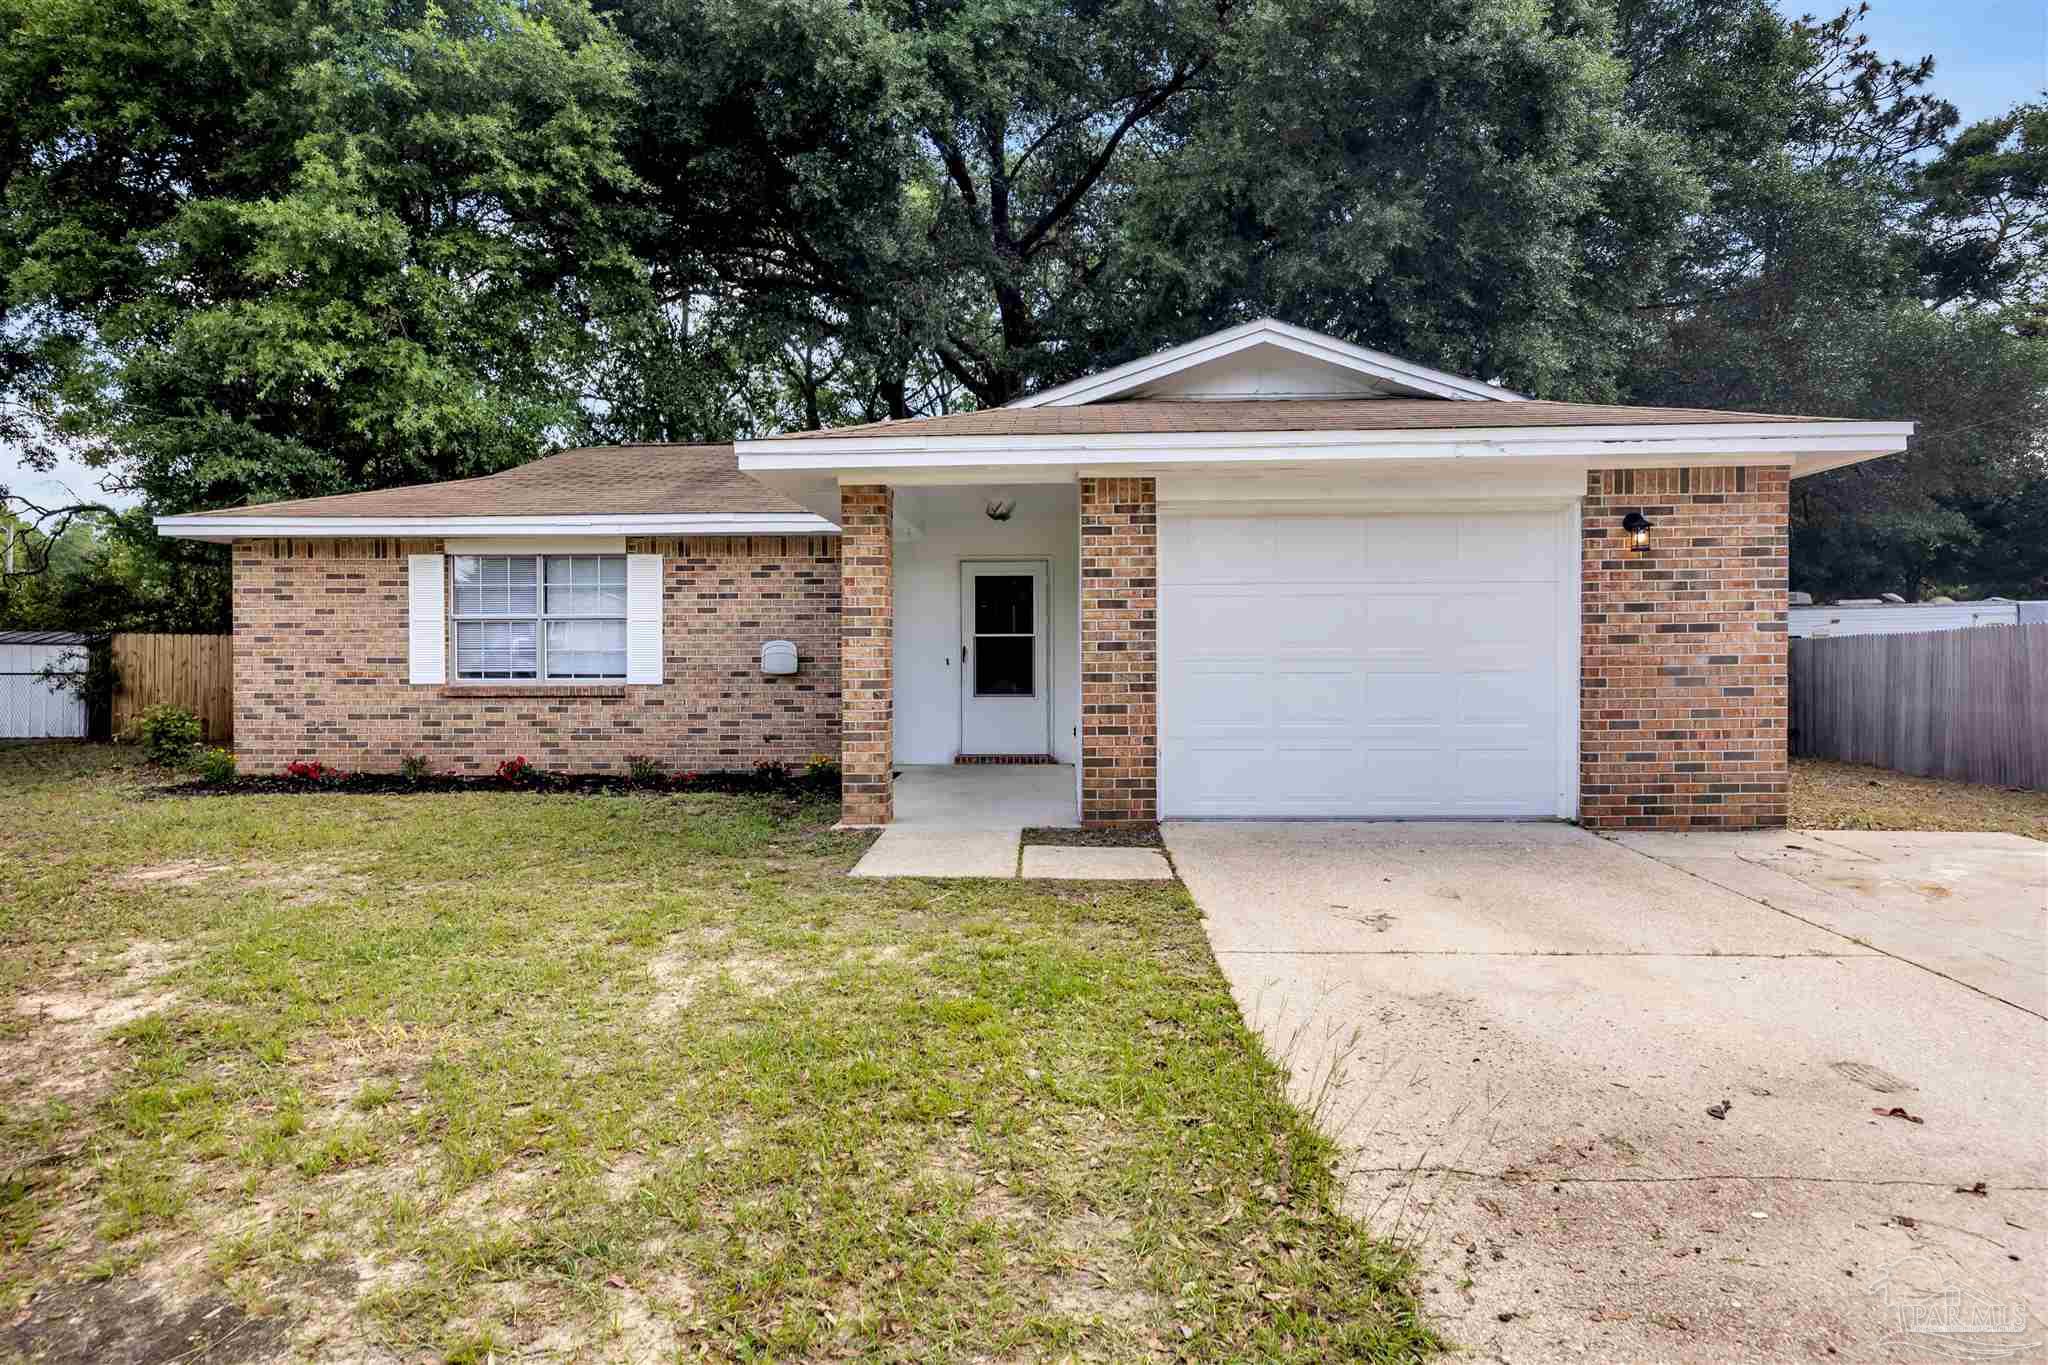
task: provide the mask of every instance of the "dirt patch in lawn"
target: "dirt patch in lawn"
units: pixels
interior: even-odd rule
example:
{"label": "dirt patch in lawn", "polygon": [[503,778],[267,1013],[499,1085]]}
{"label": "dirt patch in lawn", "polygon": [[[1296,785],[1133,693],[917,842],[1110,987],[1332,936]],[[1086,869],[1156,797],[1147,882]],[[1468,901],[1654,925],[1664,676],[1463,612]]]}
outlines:
{"label": "dirt patch in lawn", "polygon": [[217,862],[182,860],[150,865],[130,870],[117,880],[127,887],[194,888],[222,879],[231,880],[239,890],[289,890],[288,904],[310,905],[364,892],[372,884],[368,876],[347,871],[340,864],[316,862],[290,866],[267,861]]}
{"label": "dirt patch in lawn", "polygon": [[2048,792],[2006,789],[1937,778],[1921,777],[1868,766],[1816,759],[1793,760],[1790,823],[1794,828],[1860,830],[2007,832],[2048,842]]}
{"label": "dirt patch in lawn", "polygon": [[114,1058],[108,1040],[114,1031],[176,1003],[176,993],[152,987],[153,983],[176,967],[181,959],[171,944],[140,940],[117,957],[120,975],[94,982],[81,974],[51,982],[42,990],[14,997],[13,1012],[25,1026],[19,1035],[0,1040],[0,1074],[18,1082],[9,1099],[16,1104],[60,1100],[77,1104],[105,1090]]}
{"label": "dirt patch in lawn", "polygon": [[705,991],[727,980],[749,995],[766,998],[812,978],[810,973],[795,970],[771,958],[736,955],[708,959],[687,948],[679,948],[650,958],[646,968],[658,987],[647,1007],[647,1016],[652,1023],[673,1020]]}

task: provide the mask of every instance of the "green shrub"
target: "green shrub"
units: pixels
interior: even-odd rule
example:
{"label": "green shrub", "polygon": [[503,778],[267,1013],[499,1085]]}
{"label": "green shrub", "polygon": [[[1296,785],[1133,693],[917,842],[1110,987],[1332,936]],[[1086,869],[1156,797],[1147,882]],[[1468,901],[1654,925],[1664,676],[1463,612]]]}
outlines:
{"label": "green shrub", "polygon": [[417,784],[423,781],[432,774],[431,762],[425,754],[409,754],[402,757],[399,767],[400,776],[408,783]]}
{"label": "green shrub", "polygon": [[813,754],[804,768],[804,777],[820,781],[839,778],[840,766],[837,760],[825,754]]}
{"label": "green shrub", "polygon": [[198,757],[197,766],[203,780],[211,784],[224,784],[233,780],[237,771],[237,760],[231,751],[222,747],[213,747],[203,751]]}
{"label": "green shrub", "polygon": [[201,741],[202,733],[200,721],[191,711],[172,705],[160,704],[149,708],[139,718],[138,727],[142,745],[151,760],[166,767],[179,767],[189,762]]}
{"label": "green shrub", "polygon": [[653,757],[641,753],[626,756],[626,761],[632,782],[638,785],[648,786],[661,784],[665,779],[665,771],[662,764]]}

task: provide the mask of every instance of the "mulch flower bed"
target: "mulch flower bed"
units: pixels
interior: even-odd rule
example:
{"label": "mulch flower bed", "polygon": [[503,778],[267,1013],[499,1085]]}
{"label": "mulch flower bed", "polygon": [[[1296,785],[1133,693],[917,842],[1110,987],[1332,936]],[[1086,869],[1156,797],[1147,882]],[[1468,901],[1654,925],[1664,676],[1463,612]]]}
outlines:
{"label": "mulch flower bed", "polygon": [[1022,841],[1024,845],[1045,846],[1123,847],[1164,848],[1163,839],[1156,823],[1126,827],[1091,829],[1087,828],[1037,827],[1024,829]]}
{"label": "mulch flower bed", "polygon": [[339,794],[416,795],[480,792],[578,796],[686,793],[761,794],[797,797],[837,798],[841,787],[838,772],[816,773],[765,768],[749,771],[688,772],[644,781],[620,774],[567,774],[529,767],[514,778],[433,774],[411,779],[399,773],[328,772],[312,777],[277,774],[237,776],[222,783],[193,779],[146,788],[148,797]]}

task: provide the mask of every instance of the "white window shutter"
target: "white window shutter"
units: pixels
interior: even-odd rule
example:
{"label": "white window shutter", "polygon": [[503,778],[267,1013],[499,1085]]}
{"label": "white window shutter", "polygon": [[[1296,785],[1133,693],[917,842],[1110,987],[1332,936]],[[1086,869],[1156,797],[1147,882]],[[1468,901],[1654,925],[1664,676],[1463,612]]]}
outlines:
{"label": "white window shutter", "polygon": [[444,556],[439,554],[414,554],[408,556],[409,646],[409,681],[413,684],[443,684],[446,680],[447,616],[446,610]]}
{"label": "white window shutter", "polygon": [[659,684],[663,682],[663,607],[662,556],[658,554],[629,554],[627,560],[627,681],[633,684]]}

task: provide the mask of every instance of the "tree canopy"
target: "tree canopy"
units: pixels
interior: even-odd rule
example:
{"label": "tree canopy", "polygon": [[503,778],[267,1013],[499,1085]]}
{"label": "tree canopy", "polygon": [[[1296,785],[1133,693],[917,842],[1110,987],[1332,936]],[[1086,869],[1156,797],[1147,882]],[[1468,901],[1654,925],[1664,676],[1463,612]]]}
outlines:
{"label": "tree canopy", "polygon": [[[1911,453],[1799,482],[1794,493],[1794,585],[1828,593],[2048,593],[2046,253],[2048,110],[2037,104],[1961,127],[1928,60],[1891,61],[1859,36],[1860,12],[1793,20],[1759,0],[898,0],[0,0],[0,435],[35,463],[74,454],[154,513],[488,473],[575,441],[700,439],[989,405],[1263,313],[1546,397],[1919,420]],[[226,580],[215,548],[160,542],[136,515],[101,519],[85,563],[143,562],[190,594],[129,594],[122,618],[219,619]],[[14,500],[16,510],[62,541],[63,511]]]}

